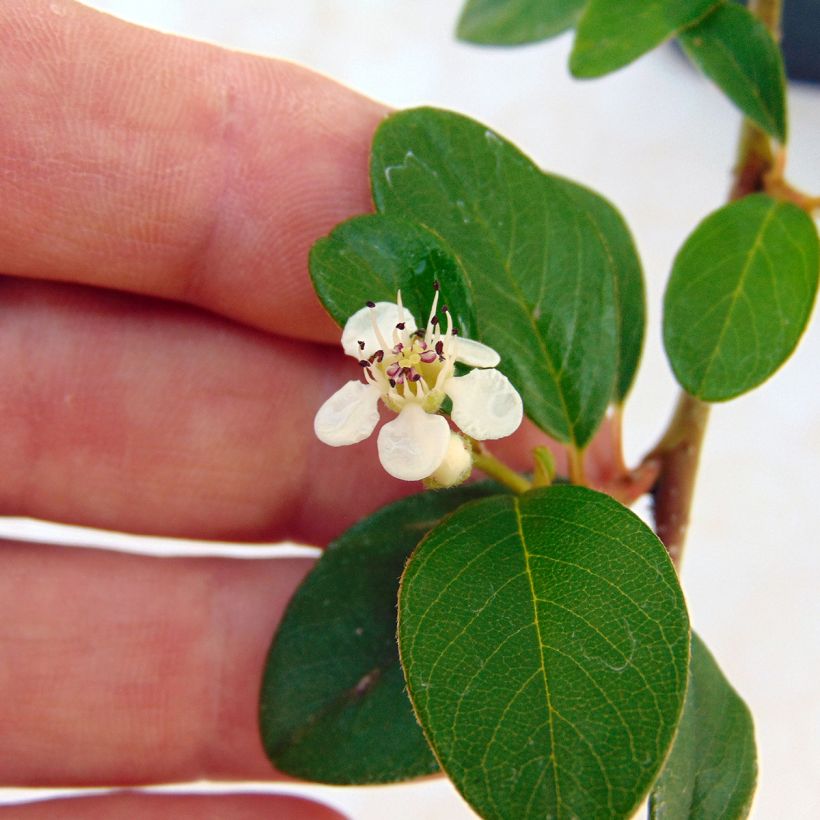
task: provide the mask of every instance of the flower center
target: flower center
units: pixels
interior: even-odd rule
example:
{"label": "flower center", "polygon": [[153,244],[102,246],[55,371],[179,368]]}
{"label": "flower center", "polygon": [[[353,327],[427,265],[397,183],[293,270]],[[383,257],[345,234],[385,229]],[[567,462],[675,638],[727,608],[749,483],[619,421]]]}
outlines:
{"label": "flower center", "polygon": [[443,384],[454,372],[454,358],[452,354],[452,341],[454,334],[451,316],[446,307],[441,307],[447,318],[447,327],[443,333],[436,311],[439,297],[438,282],[427,327],[423,330],[408,331],[400,291],[398,297],[397,321],[391,335],[390,344],[372,316],[373,329],[381,346],[369,359],[360,361],[367,382],[377,384],[382,394],[382,398],[391,409],[398,411],[409,402],[420,404],[426,412],[437,412],[444,397]]}

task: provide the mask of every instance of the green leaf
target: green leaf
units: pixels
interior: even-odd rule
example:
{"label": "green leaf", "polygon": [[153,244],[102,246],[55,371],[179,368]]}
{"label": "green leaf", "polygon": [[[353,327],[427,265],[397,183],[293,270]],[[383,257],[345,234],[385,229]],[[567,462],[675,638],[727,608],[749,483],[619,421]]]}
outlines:
{"label": "green leaf", "polygon": [[765,25],[745,8],[732,1],[718,6],[696,25],[681,32],[680,41],[689,57],[715,82],[743,113],[767,132],[782,142],[786,141],[785,73],[781,51]]}
{"label": "green leaf", "polygon": [[398,289],[402,291],[403,303],[421,325],[426,323],[434,294],[434,282],[438,280],[458,331],[468,338],[475,333],[475,320],[471,297],[466,287],[463,273],[455,259],[445,251],[437,238],[424,228],[401,219],[379,215],[367,215],[354,218],[338,226],[327,236],[315,243],[310,253],[310,270],[316,292],[333,318],[341,325],[368,300],[395,302]]}
{"label": "green leaf", "polygon": [[577,27],[576,37],[570,59],[570,71],[577,77],[599,77],[623,67],[659,45],[684,27],[694,24],[722,0],[613,0],[589,0]]}
{"label": "green leaf", "polygon": [[291,600],[266,660],[260,703],[260,726],[265,749],[272,762],[283,772],[309,780],[342,784],[391,782],[434,772],[438,767],[415,719],[405,692],[396,643],[396,601],[399,578],[408,555],[422,537],[444,515],[466,502],[501,490],[488,482],[464,488],[416,495],[387,506],[351,528],[328,548]]}
{"label": "green leaf", "polygon": [[468,0],[463,10],[457,26],[457,36],[462,40],[478,44],[493,45],[516,45],[538,41],[552,37],[572,27],[575,23],[584,5],[587,0]]}
{"label": "green leaf", "polygon": [[566,485],[533,491],[519,497],[496,497],[465,505],[431,531],[413,554],[402,578],[399,599],[399,645],[411,700],[438,760],[470,804],[484,818],[626,817],[638,806],[664,762],[684,701],[689,651],[689,629],[682,592],[663,545],[641,520],[609,497],[584,488]]}
{"label": "green leaf", "polygon": [[689,393],[708,401],[722,401],[744,393],[769,378],[792,353],[809,319],[818,283],[819,254],[817,233],[812,219],[797,206],[759,194],[731,203],[707,217],[686,240],[675,260],[665,296],[663,330],[666,351],[676,378]]}
{"label": "green leaf", "polygon": [[633,383],[641,355],[645,329],[645,293],[641,263],[635,245],[628,228],[619,212],[604,198],[588,189],[566,180],[555,177],[556,183],[564,182],[564,192],[587,212],[590,222],[598,232],[601,242],[606,246],[613,275],[618,340],[618,361],[614,400],[618,405],[624,401]]}
{"label": "green leaf", "polygon": [[[374,198],[379,211],[403,217],[429,229],[462,267],[475,305],[480,340],[497,350],[502,360],[500,367],[521,393],[527,414],[554,438],[583,447],[599,426],[619,378],[619,354],[616,281],[626,275],[624,260],[635,252],[630,237],[608,203],[567,180],[544,174],[512,145],[481,124],[451,112],[423,108],[393,114],[380,126],[374,139],[371,170]],[[637,258],[625,265],[638,268]]]}
{"label": "green leaf", "polygon": [[753,721],[747,706],[730,685],[703,642],[693,632],[692,639],[689,685],[684,710],[672,750],[663,770],[653,789],[650,800],[650,817],[654,820],[711,820],[715,818],[737,820],[748,815],[755,787],[757,770]]}

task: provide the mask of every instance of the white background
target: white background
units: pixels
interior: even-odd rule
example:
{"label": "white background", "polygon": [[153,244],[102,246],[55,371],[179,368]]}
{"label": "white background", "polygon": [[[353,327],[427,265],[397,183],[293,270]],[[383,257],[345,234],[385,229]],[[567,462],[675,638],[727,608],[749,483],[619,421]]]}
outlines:
{"label": "white background", "polygon": [[[88,4],[141,24],[253,52],[295,60],[399,108],[428,103],[474,115],[514,141],[545,168],[594,187],[621,208],[637,239],[648,281],[650,327],[642,370],[628,406],[626,450],[635,459],[654,440],[667,418],[676,392],[660,346],[659,308],[664,282],[676,249],[699,220],[725,200],[739,119],[728,103],[667,46],[607,79],[582,82],[571,80],[566,69],[570,38],[510,51],[479,49],[455,43],[451,35],[461,0],[88,0]],[[816,482],[820,451],[820,324],[814,323],[791,362],[761,389],[712,412],[683,575],[692,620],[755,715],[760,763],[759,789],[753,812],[754,818],[820,818],[820,706],[818,702],[818,583],[820,579],[820,516]],[[473,817],[445,782],[375,789],[319,789],[312,792],[358,820],[388,816],[393,820]],[[820,193],[820,89],[796,86],[790,91],[791,125],[790,177],[799,185]],[[85,533],[42,528],[29,522],[0,519],[0,534],[109,544]],[[0,799],[19,799],[25,792],[0,789]],[[133,538],[115,542],[128,548]]]}

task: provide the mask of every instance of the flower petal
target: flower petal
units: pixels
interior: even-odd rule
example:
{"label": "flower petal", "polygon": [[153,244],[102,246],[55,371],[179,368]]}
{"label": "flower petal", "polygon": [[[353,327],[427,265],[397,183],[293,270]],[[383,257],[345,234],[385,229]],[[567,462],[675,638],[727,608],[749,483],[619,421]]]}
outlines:
{"label": "flower petal", "polygon": [[456,360],[469,366],[486,368],[498,365],[500,361],[500,356],[494,349],[482,343],[471,339],[459,337],[455,337],[453,341],[455,346],[455,351],[454,355]]}
{"label": "flower petal", "polygon": [[[393,347],[393,330],[400,321],[399,305],[388,302],[377,302],[374,308],[364,307],[352,315],[346,322],[342,335],[342,345],[346,354],[357,359],[367,358],[383,346],[373,328],[373,318],[389,348]],[[402,310],[406,333],[413,333],[416,329],[415,320],[406,308]],[[360,348],[359,341],[364,341],[364,348]]]}
{"label": "flower petal", "polygon": [[467,376],[450,378],[444,385],[444,389],[453,401],[451,417],[461,430],[468,435],[478,440],[496,439],[510,435],[519,427],[523,416],[523,409],[521,397],[506,377],[495,369],[472,370]]}
{"label": "flower petal", "polygon": [[398,417],[381,428],[378,438],[378,450],[380,460],[385,470],[392,476],[406,481],[421,480],[428,477],[437,469],[444,459],[450,442],[450,427],[442,416],[425,412],[417,403],[405,404]]}
{"label": "flower petal", "polygon": [[317,437],[323,442],[331,446],[342,446],[356,443],[365,439],[371,434],[379,419],[378,402],[381,393],[375,385],[353,380],[347,383],[323,403],[314,419],[314,430]]}

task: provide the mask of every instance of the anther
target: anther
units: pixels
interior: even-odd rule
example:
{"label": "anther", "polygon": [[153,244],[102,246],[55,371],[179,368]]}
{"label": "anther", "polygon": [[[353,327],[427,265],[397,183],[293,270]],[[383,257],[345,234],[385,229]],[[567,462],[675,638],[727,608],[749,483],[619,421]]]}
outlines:
{"label": "anther", "polygon": [[404,322],[399,322],[398,324],[397,322],[396,328],[399,330],[404,330],[406,325],[405,324]]}
{"label": "anther", "polygon": [[396,381],[392,378],[390,378],[389,381],[390,386],[393,388],[397,387],[396,386]]}
{"label": "anther", "polygon": [[448,312],[448,308],[447,305],[443,305],[442,308],[441,308],[444,313],[447,313]]}
{"label": "anther", "polygon": [[438,323],[439,321],[437,316],[433,316],[430,320],[430,324],[435,327]]}
{"label": "anther", "polygon": [[366,306],[369,308],[375,308],[375,302],[369,300],[366,302]]}
{"label": "anther", "polygon": [[367,360],[359,360],[358,364],[362,367],[364,368],[368,368],[369,367],[371,363]]}
{"label": "anther", "polygon": [[443,340],[440,340],[436,342],[435,347],[435,352],[441,356],[442,354],[443,356],[443,350],[444,344]]}
{"label": "anther", "polygon": [[365,342],[361,340],[358,340],[358,345],[360,350],[364,350],[365,346]]}
{"label": "anther", "polygon": [[440,285],[438,280],[434,280],[433,285],[434,290],[438,292],[440,289]]}

